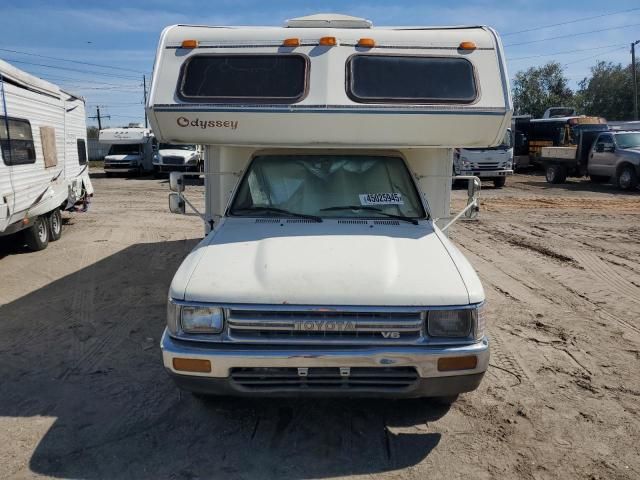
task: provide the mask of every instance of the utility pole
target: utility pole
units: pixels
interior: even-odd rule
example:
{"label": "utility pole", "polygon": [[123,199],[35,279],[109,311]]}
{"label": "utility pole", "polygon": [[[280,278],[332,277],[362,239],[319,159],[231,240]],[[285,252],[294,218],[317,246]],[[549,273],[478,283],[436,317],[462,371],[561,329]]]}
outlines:
{"label": "utility pole", "polygon": [[632,67],[633,94],[634,116],[634,120],[638,120],[638,95],[637,72],[635,54],[635,46],[640,43],[640,40],[635,40],[637,41],[631,43]]}
{"label": "utility pole", "polygon": [[92,119],[97,119],[98,125],[99,130],[102,130],[102,126],[101,121],[102,118],[109,118],[110,120],[110,115],[102,116],[101,115],[99,106],[96,106],[96,115],[94,116],[88,117]]}
{"label": "utility pole", "polygon": [[144,99],[144,110],[145,124],[145,128],[148,128],[148,122],[146,108],[147,98],[146,79],[146,75],[143,75],[143,79]]}

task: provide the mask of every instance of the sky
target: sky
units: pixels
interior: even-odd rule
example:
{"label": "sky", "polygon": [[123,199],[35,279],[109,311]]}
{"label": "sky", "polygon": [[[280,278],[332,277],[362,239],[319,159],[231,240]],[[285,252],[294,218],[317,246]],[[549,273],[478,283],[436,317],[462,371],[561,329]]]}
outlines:
{"label": "sky", "polygon": [[[85,1],[23,0],[17,2],[6,2],[0,9],[0,58],[86,98],[88,116],[94,116],[98,105],[105,118],[102,126],[121,126],[133,122],[144,122],[142,75],[150,76],[159,35],[164,26],[179,23],[213,25],[282,25],[285,19],[321,12],[343,13],[368,18],[377,26],[402,25],[488,25],[497,29],[504,42],[510,77],[520,70],[555,60],[565,65],[565,73],[574,89],[589,72],[589,68],[600,60],[630,64],[630,42],[640,39],[640,5],[637,0],[609,2],[586,0],[581,1],[513,0],[504,3],[496,0],[450,1],[360,0],[356,1],[256,0],[137,0]],[[88,117],[88,124],[95,125],[96,120]]]}

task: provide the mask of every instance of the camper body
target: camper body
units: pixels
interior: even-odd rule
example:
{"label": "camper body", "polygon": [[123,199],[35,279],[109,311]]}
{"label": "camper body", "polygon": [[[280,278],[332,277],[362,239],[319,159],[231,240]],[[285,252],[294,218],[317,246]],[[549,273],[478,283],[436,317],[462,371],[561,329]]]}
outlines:
{"label": "camper body", "polygon": [[513,165],[514,151],[512,141],[512,130],[508,128],[502,143],[496,147],[464,149],[454,149],[453,165],[454,175],[473,175],[479,177],[484,181],[487,180],[492,181],[496,188],[502,188],[505,184],[507,176],[513,174]]}
{"label": "camper body", "polygon": [[66,92],[54,85],[20,70],[0,59],[0,236],[11,235],[24,230],[24,238],[31,249],[38,250],[45,248],[49,241],[57,240],[62,233],[61,210],[74,210],[76,205],[83,204],[85,208],[88,197],[93,195],[93,188],[89,177],[86,145],[85,100]]}
{"label": "camper body", "polygon": [[153,162],[154,174],[176,171],[201,171],[203,163],[202,157],[203,153],[202,146],[190,144],[175,144],[159,143],[156,151],[153,156]]}
{"label": "camper body", "polygon": [[104,129],[99,132],[99,141],[111,145],[109,151],[104,160],[104,170],[107,174],[122,173],[127,173],[140,175],[153,170],[153,160],[155,139],[150,129],[138,127],[123,127],[121,128],[114,128]]}
{"label": "camper body", "polygon": [[[489,363],[489,347],[484,318],[485,295],[475,271],[439,227],[448,227],[453,147],[489,147],[501,143],[512,111],[501,44],[493,30],[483,27],[407,29],[374,28],[364,19],[335,15],[321,15],[292,20],[283,28],[173,26],[165,29],[160,39],[147,111],[155,133],[164,141],[205,144],[205,211],[201,212],[207,235],[187,257],[174,276],[169,292],[167,326],[161,342],[164,366],[180,387],[199,393],[250,395],[294,395],[453,396],[477,387]],[[170,209],[181,212],[190,204],[181,173],[171,174]],[[429,71],[435,76],[425,83]]]}

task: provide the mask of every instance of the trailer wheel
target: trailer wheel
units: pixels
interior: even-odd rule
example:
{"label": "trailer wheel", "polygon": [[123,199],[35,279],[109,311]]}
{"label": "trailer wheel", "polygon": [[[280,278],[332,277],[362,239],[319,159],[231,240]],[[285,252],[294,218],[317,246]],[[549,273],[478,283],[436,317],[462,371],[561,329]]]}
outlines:
{"label": "trailer wheel", "polygon": [[610,177],[605,175],[589,175],[591,182],[596,183],[606,183],[608,180],[609,182]]}
{"label": "trailer wheel", "polygon": [[631,165],[626,165],[619,169],[616,178],[616,183],[620,189],[625,190],[634,190],[638,185],[638,177],[634,169]]}
{"label": "trailer wheel", "polygon": [[56,209],[50,213],[47,219],[47,224],[49,231],[49,241],[56,241],[61,238],[62,232],[62,218],[60,209]]}
{"label": "trailer wheel", "polygon": [[506,182],[506,177],[497,177],[493,179],[494,188],[499,189],[503,188]]}
{"label": "trailer wheel", "polygon": [[567,174],[566,170],[563,166],[557,165],[547,165],[545,175],[547,183],[556,184],[564,183],[566,180]]}
{"label": "trailer wheel", "polygon": [[24,231],[24,235],[25,241],[29,249],[33,251],[39,251],[45,249],[49,242],[49,232],[48,223],[45,216],[38,216],[35,220],[31,227],[30,227]]}

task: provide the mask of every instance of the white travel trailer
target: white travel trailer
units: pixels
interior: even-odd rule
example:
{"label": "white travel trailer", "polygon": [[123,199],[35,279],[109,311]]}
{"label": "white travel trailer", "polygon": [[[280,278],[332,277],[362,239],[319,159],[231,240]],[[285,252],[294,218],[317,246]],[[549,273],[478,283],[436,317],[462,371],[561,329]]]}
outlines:
{"label": "white travel trailer", "polygon": [[51,241],[59,239],[62,233],[61,210],[75,210],[75,206],[82,204],[86,210],[89,197],[93,195],[93,188],[89,178],[86,143],[85,103],[83,99],[67,92],[52,84],[18,69],[0,59],[0,236],[24,232],[24,239],[31,250],[42,250]]}
{"label": "white travel trailer", "polygon": [[153,160],[155,139],[150,129],[135,127],[106,128],[99,132],[99,142],[111,145],[109,151],[104,160],[104,170],[107,175],[118,173],[131,173],[140,175],[153,170]]}
{"label": "white travel trailer", "polygon": [[[212,27],[179,25],[166,28],[160,37],[147,112],[160,141],[205,144],[205,237],[177,270],[169,291],[167,326],[161,344],[165,368],[182,389],[211,394],[326,394],[447,397],[477,388],[489,363],[489,343],[485,329],[485,293],[473,268],[442,231],[448,229],[453,148],[499,146],[510,123],[512,108],[502,46],[494,30],[484,27],[373,28],[370,21],[355,17],[321,14],[288,21],[285,27]],[[170,209],[179,213],[185,211],[184,174],[171,173]],[[468,213],[476,209],[478,179],[472,176]]]}

